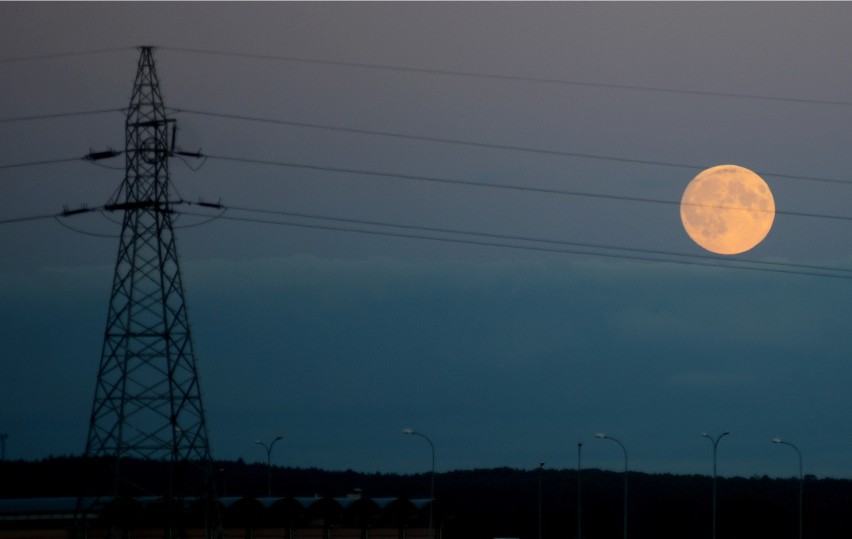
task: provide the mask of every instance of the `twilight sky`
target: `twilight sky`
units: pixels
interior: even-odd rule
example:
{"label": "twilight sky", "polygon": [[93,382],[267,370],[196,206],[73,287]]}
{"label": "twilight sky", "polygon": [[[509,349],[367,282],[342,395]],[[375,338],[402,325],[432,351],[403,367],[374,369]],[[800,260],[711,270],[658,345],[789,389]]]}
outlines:
{"label": "twilight sky", "polygon": [[[230,209],[216,220],[186,214],[179,217],[178,247],[214,458],[264,461],[266,455],[253,441],[283,435],[272,456],[276,465],[413,473],[429,469],[429,445],[400,433],[405,426],[426,433],[436,445],[438,471],[482,467],[574,467],[582,440],[584,466],[621,469],[621,450],[593,434],[602,430],[624,442],[632,469],[650,472],[711,473],[711,445],[699,433],[733,432],[719,446],[719,474],[793,476],[798,470],[793,451],[769,443],[776,435],[799,446],[807,473],[852,478],[852,416],[849,399],[852,304],[849,125],[852,115],[850,3],[187,3],[0,3],[0,432],[8,433],[7,458],[35,459],[84,451],[119,231],[115,215],[91,213],[69,218],[7,221],[105,204],[123,179],[123,158],[14,167],[8,165],[80,157],[91,151],[125,146],[122,112],[60,116],[127,106],[141,44],[154,46],[161,91],[178,125],[177,145],[211,158],[169,163],[176,198],[221,202]],[[754,250],[734,257],[710,256],[686,236],[676,204],[689,181],[703,168],[731,163],[755,170],[770,184],[779,213],[769,237]]]}

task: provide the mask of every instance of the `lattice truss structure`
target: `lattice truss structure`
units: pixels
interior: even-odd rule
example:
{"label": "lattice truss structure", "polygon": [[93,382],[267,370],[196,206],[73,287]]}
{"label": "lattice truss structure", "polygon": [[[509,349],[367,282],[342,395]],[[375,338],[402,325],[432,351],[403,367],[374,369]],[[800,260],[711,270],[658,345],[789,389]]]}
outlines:
{"label": "lattice truss structure", "polygon": [[166,117],[151,47],[142,47],[126,122],[126,177],[106,208],[123,212],[123,221],[86,448],[86,456],[135,457],[149,459],[169,459],[175,462],[210,462],[210,454],[205,419],[178,261],[169,196],[170,187],[168,164],[174,148],[174,121]]}

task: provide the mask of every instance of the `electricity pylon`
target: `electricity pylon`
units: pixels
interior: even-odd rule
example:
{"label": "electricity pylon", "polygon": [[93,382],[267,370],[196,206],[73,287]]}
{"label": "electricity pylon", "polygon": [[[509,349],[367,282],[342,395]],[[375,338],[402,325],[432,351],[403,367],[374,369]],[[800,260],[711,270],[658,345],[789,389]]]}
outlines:
{"label": "electricity pylon", "polygon": [[[127,495],[118,464],[125,457],[171,461],[172,466],[167,492],[159,493],[171,497],[210,496],[212,485],[211,456],[174,235],[168,164],[174,149],[174,121],[166,117],[151,47],[142,47],[126,122],[126,174],[120,188],[106,206],[106,210],[123,212],[123,221],[85,453],[88,457],[115,457],[115,494]],[[185,475],[195,464],[201,466],[193,482]]]}

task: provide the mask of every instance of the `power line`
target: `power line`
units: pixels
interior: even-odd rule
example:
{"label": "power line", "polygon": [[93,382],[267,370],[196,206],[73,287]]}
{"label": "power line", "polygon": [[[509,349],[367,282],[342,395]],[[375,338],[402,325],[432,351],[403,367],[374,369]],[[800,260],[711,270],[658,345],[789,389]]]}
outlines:
{"label": "power line", "polygon": [[[574,152],[562,150],[552,150],[525,146],[490,143],[458,139],[408,134],[396,132],[327,125],[278,119],[222,113],[182,108],[170,108],[173,112],[235,120],[343,132],[362,135],[378,136],[410,140],[458,145],[491,149],[590,159],[625,163],[699,170],[704,170],[708,166],[691,163],[679,163],[656,160],[612,156],[582,152]],[[852,181],[825,177],[796,175],[761,171],[757,171],[759,175],[788,179],[852,185]]]}
{"label": "power line", "polygon": [[[714,256],[682,253],[669,251],[540,238],[529,236],[495,233],[337,217],[324,215],[223,205],[219,203],[194,202],[178,200],[168,203],[168,210],[180,215],[200,217],[207,219],[191,226],[199,226],[218,219],[342,232],[444,242],[565,254],[572,254],[654,262],[663,262],[721,268],[771,272],[807,276],[852,279],[852,269],[748,259],[724,260]],[[55,219],[59,224],[76,232],[99,237],[112,237],[108,235],[83,231],[63,223],[61,219],[84,213],[122,211],[123,205],[115,204],[89,208],[84,207],[55,214],[32,216],[0,220],[0,225],[46,219]],[[287,221],[226,215],[229,210],[234,211],[331,222],[340,225]],[[216,215],[174,210],[179,205],[204,207],[219,210]],[[379,231],[374,228],[355,228],[349,225],[385,228]]]}
{"label": "power line", "polygon": [[[697,169],[706,168],[700,165],[615,157],[584,153],[549,150],[512,145],[501,145],[472,141],[323,125],[217,113],[186,109],[174,109],[175,111],[223,118],[281,124],[362,134],[508,150],[607,160],[650,165]],[[601,194],[508,184],[486,184],[467,180],[443,178],[297,163],[222,156],[204,156],[213,159],[342,173],[365,175],[468,186],[485,187],[635,202],[680,205],[679,201],[664,200],[640,197]],[[625,85],[612,85],[583,82],[437,70],[393,66],[310,60],[291,57],[278,57],[186,49],[170,49],[188,52],[229,55],[267,59],[321,63],[378,69],[390,69],[448,75],[453,75],[618,88],[625,89],[660,91],[731,97],[738,97],[847,105],[852,103],[780,98],[739,94],[688,91]],[[545,243],[555,243],[593,249],[620,249],[633,252],[676,257],[689,256],[676,253],[572,243],[521,237],[372,222],[358,222],[332,217],[291,214],[286,215],[340,221],[348,221],[352,224],[403,228],[424,232],[475,235],[493,239]],[[126,108],[108,109],[5,118],[1,122],[12,122],[126,111]],[[103,53],[126,49],[110,49],[33,57],[0,60],[4,62]],[[68,158],[1,165],[0,169],[42,165],[74,161],[81,158]],[[804,217],[851,220],[852,217],[809,213],[778,211],[775,213]],[[852,182],[833,179],[765,173],[772,176],[847,184]],[[1,224],[69,215],[65,213],[52,216],[40,216],[0,221]],[[800,269],[826,270],[818,267],[800,266]],[[244,208],[233,208],[242,211],[260,211]],[[93,157],[91,153],[84,159]]]}
{"label": "power line", "polygon": [[206,154],[207,159],[253,164],[327,172],[351,174],[418,181],[430,182],[481,188],[489,188],[575,196],[582,196],[636,202],[648,202],[666,204],[678,204],[676,202],[628,196],[598,194],[564,190],[551,188],[524,186],[514,184],[492,183],[488,184],[469,180],[434,177],[430,176],[398,173],[343,167],[336,167],[293,162],[257,159]]}
{"label": "power line", "polygon": [[96,50],[80,51],[48,54],[19,57],[4,58],[0,58],[0,63],[8,63],[50,59],[94,55],[137,49],[134,47],[117,47],[119,48],[100,49]]}
{"label": "power line", "polygon": [[608,83],[540,77],[520,76],[457,70],[426,68],[386,64],[315,59],[299,57],[258,54],[176,47],[159,47],[160,50],[198,54],[227,56],[260,60],[296,63],[304,63],[330,66],[448,76],[546,84],[664,93],[727,98],[840,106],[852,106],[852,102],[848,101],[788,97],[730,92],[720,92],[690,89],[680,89],[650,86]]}
{"label": "power line", "polygon": [[40,215],[23,217],[3,219],[0,219],[0,225],[5,224],[9,224],[16,223],[33,221],[47,219],[52,219],[62,214],[49,214],[47,215]]}
{"label": "power line", "polygon": [[514,145],[488,143],[448,138],[405,134],[396,132],[372,130],[310,123],[212,112],[181,108],[172,108],[174,112],[237,120],[334,131],[366,135],[459,145],[501,150],[507,150],[524,152],[624,162],[635,164],[641,164],[696,169],[701,170],[707,166],[666,162],[662,161],[626,158],[600,155],[596,154],[543,149]]}
{"label": "power line", "polygon": [[27,121],[52,119],[69,117],[95,115],[114,112],[127,112],[126,106],[121,108],[115,108],[81,111],[35,115],[14,117],[0,118],[0,123],[20,122]]}
{"label": "power line", "polygon": [[117,151],[110,148],[105,151],[91,151],[87,154],[81,157],[54,159],[50,160],[34,161],[0,165],[0,169],[20,168],[25,167],[60,163],[76,161],[87,161],[94,162],[115,157],[124,153],[123,151]]}
{"label": "power line", "polygon": [[121,236],[118,234],[106,234],[87,231],[76,227],[71,226],[64,217],[68,217],[63,214],[59,214],[54,216],[54,220],[61,226],[67,229],[80,234],[93,237],[114,239]]}
{"label": "power line", "polygon": [[[476,147],[491,149],[590,159],[617,162],[698,170],[706,169],[707,165],[671,162],[658,160],[631,158],[588,153],[546,149],[514,145],[489,143],[458,139],[408,134],[395,132],[336,126],[286,120],[214,112],[182,108],[169,108],[172,112],[243,121],[265,123],[374,136]],[[126,108],[107,109],[18,117],[0,118],[0,123],[99,114],[110,112],[126,112]],[[845,185],[852,185],[852,181],[826,177],[795,175],[762,171],[758,171],[759,175],[787,179],[831,183]],[[41,161],[7,165],[0,165],[0,169],[47,164],[60,161]],[[271,162],[252,161],[257,164],[276,164]],[[219,159],[232,160],[237,158],[218,157]]]}
{"label": "power line", "polygon": [[[654,250],[631,247],[621,247],[601,244],[547,239],[515,235],[472,231],[438,227],[432,227],[347,218],[297,212],[229,206],[221,208],[237,211],[330,221],[351,224],[386,227],[399,229],[476,236],[497,239],[541,243],[565,246],[623,251],[627,252],[710,260],[721,260],[716,256],[691,254],[660,250]],[[829,268],[820,266],[772,261],[749,260],[737,259],[737,263],[826,271],[834,271],[852,274],[852,269],[836,268]]]}
{"label": "power line", "polygon": [[[202,155],[206,159],[290,168],[388,178],[437,183],[469,187],[499,189],[577,197],[592,198],[627,202],[659,204],[673,206],[683,205],[681,201],[632,196],[597,193],[502,183],[484,183],[467,180],[369,170],[344,167],[336,167],[290,162],[215,155]],[[124,152],[111,151],[105,152],[91,152],[83,157],[37,161],[0,165],[0,169],[5,169],[44,165],[83,160],[95,161],[105,157],[112,157]],[[846,221],[852,221],[852,216],[781,210],[775,209],[775,215]],[[695,204],[720,209],[742,209],[734,207]],[[98,157],[104,153],[104,157]]]}
{"label": "power line", "polygon": [[[597,193],[540,187],[524,186],[515,184],[497,183],[484,183],[467,180],[388,172],[342,167],[335,167],[292,162],[254,159],[228,156],[205,155],[209,159],[291,168],[337,173],[352,174],[385,178],[394,178],[413,181],[419,181],[471,187],[498,189],[600,199],[615,200],[626,202],[649,203],[676,206],[680,206],[682,201]],[[846,221],[852,221],[852,216],[848,216],[776,210],[774,214],[799,217],[816,218]],[[719,209],[740,209],[740,208],[721,206],[707,206]]]}
{"label": "power line", "polygon": [[[724,92],[690,89],[682,89],[663,87],[538,77],[468,71],[346,61],[251,53],[246,53],[178,47],[161,46],[154,49],[167,51],[198,54],[224,56],[269,61],[314,64],[363,69],[404,72],[410,73],[510,81],[557,85],[677,94],[722,98],[730,98],[838,106],[852,106],[852,102],[848,101],[766,95],[732,92]],[[128,46],[104,49],[4,58],[0,58],[0,64],[103,54],[138,49]]]}
{"label": "power line", "polygon": [[[801,269],[786,269],[782,267],[763,267],[735,261],[718,263],[689,259],[689,255],[675,255],[683,258],[664,258],[634,254],[603,252],[596,250],[587,250],[501,242],[490,240],[456,238],[383,230],[365,229],[342,226],[317,224],[225,215],[221,215],[219,219],[255,223],[371,235],[472,245],[564,254],[571,254],[610,258],[700,266],[717,268],[767,272],[816,277],[824,277],[844,279],[852,279],[851,275],[843,275],[849,270],[812,266],[823,271],[805,271]],[[182,215],[203,216],[203,214],[181,211]],[[597,249],[616,250],[621,248],[601,246]],[[460,232],[458,234],[475,235],[476,233]],[[533,240],[540,243],[547,243],[549,240]],[[513,238],[507,235],[506,242]]]}
{"label": "power line", "polygon": [[66,158],[47,160],[26,162],[10,164],[0,165],[0,169],[6,169],[45,165],[77,161],[84,159],[80,157],[76,157],[72,158]]}

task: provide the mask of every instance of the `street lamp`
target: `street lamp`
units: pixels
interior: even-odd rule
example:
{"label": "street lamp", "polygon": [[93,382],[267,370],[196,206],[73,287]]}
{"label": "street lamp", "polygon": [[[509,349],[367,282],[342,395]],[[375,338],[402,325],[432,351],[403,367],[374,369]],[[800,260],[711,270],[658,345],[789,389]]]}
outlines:
{"label": "street lamp", "polygon": [[577,538],[582,539],[581,512],[582,507],[581,504],[581,482],[582,460],[582,447],[583,443],[581,441],[577,443],[578,448],[577,463]]}
{"label": "street lamp", "polygon": [[263,446],[267,453],[267,493],[267,497],[271,497],[272,488],[271,475],[271,453],[274,446],[276,442],[282,439],[282,436],[279,435],[268,445],[258,438],[255,442],[257,444]]}
{"label": "street lamp", "polygon": [[715,439],[705,432],[701,433],[701,436],[710,440],[713,447],[713,489],[712,512],[712,538],[716,539],[716,531],[717,495],[717,489],[716,485],[717,479],[717,450],[719,441],[725,436],[730,435],[730,432],[726,431],[719,435]]}
{"label": "street lamp", "polygon": [[626,448],[622,442],[604,433],[596,433],[595,437],[599,439],[605,439],[610,440],[618,444],[623,451],[624,455],[624,515],[623,520],[624,528],[623,535],[624,539],[627,539],[628,521],[628,454]]}
{"label": "street lamp", "polygon": [[544,462],[540,462],[538,470],[538,539],[542,539],[542,474],[543,470]]}
{"label": "street lamp", "polygon": [[419,436],[428,442],[431,449],[431,453],[432,457],[431,464],[430,495],[429,518],[429,530],[428,535],[429,539],[432,539],[433,535],[433,517],[434,495],[435,456],[435,450],[434,445],[430,439],[424,434],[417,432],[410,428],[405,428],[402,432],[407,435]]}
{"label": "street lamp", "polygon": [[802,511],[803,497],[803,480],[804,482],[802,457],[801,453],[797,447],[793,444],[785,441],[779,438],[773,438],[771,443],[786,445],[792,447],[797,453],[799,461],[799,495],[798,499],[799,511],[799,539],[802,539],[802,535],[803,515]]}

